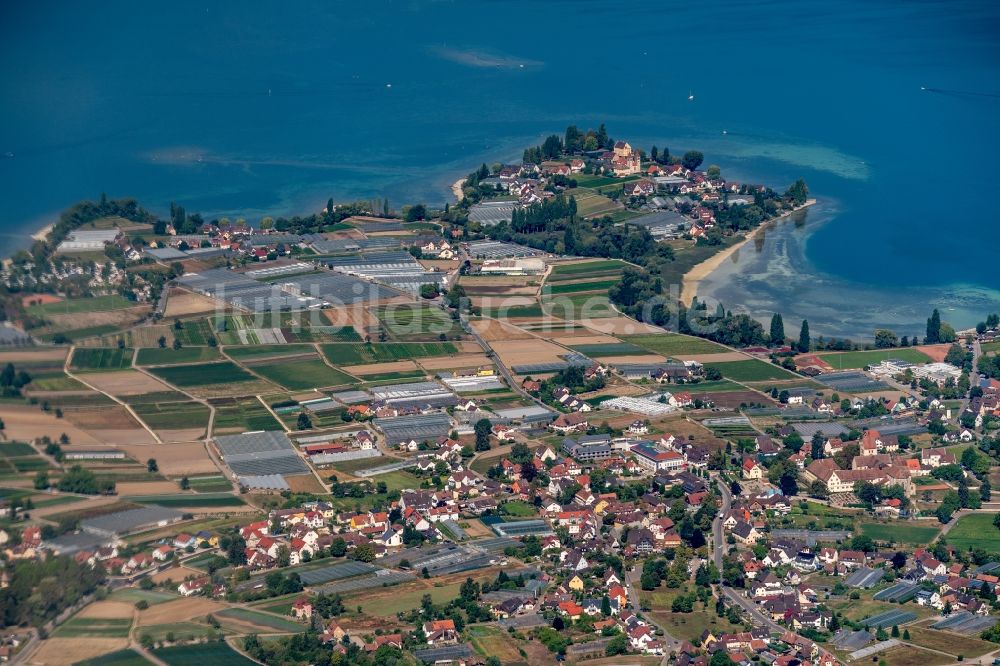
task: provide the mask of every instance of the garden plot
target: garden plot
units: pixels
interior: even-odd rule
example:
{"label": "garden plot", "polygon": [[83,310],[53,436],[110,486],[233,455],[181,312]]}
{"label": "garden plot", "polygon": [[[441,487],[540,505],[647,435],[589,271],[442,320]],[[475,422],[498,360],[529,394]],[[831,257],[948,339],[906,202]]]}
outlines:
{"label": "garden plot", "polygon": [[151,444],[155,441],[149,433],[132,416],[124,407],[116,404],[97,408],[68,408],[63,410],[64,419],[81,429],[89,432],[102,443],[113,444],[140,443]]}
{"label": "garden plot", "polygon": [[545,340],[537,338],[514,340],[498,340],[491,342],[492,348],[507,367],[518,365],[529,365],[560,362],[563,360],[561,356],[568,353],[566,349]]}
{"label": "garden plot", "polygon": [[145,460],[151,457],[155,457],[160,473],[172,477],[200,474],[219,474],[219,469],[212,460],[204,444],[200,442],[178,442],[152,446],[128,444],[118,446],[135,460]]}

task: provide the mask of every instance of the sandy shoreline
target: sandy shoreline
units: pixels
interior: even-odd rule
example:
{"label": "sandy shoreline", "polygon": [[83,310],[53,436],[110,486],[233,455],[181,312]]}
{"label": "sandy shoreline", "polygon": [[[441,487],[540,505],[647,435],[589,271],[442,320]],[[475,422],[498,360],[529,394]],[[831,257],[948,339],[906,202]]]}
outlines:
{"label": "sandy shoreline", "polygon": [[31,235],[31,238],[36,241],[45,241],[53,229],[55,224],[48,224]]}
{"label": "sandy shoreline", "polygon": [[683,276],[682,287],[680,299],[685,306],[689,306],[696,295],[699,284],[738,250],[751,241],[760,233],[768,227],[781,220],[816,203],[816,199],[809,199],[804,204],[773,219],[761,225],[749,232],[743,240],[696,265]]}
{"label": "sandy shoreline", "polygon": [[460,201],[464,198],[463,190],[463,186],[466,179],[463,177],[454,182],[451,187],[451,191],[456,200],[456,201]]}

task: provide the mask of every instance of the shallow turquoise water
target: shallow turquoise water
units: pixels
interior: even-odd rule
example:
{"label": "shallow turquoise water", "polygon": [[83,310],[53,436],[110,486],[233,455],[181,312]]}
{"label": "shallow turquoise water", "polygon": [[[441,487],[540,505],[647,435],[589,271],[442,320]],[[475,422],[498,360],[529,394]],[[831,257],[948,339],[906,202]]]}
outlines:
{"label": "shallow turquoise water", "polygon": [[[1000,5],[993,2],[718,2],[689,7],[666,3],[568,2],[455,2],[281,3],[175,3],[155,8],[114,0],[100,10],[66,3],[57,12],[20,2],[0,9],[0,155],[0,191],[5,195],[0,250],[24,244],[25,232],[82,197],[133,195],[158,212],[176,200],[190,211],[248,217],[315,210],[331,196],[339,200],[388,196],[394,207],[409,201],[443,202],[454,179],[479,163],[518,158],[522,147],[573,122],[585,127],[605,121],[612,135],[678,152],[698,147],[731,178],[782,187],[800,175],[829,206],[805,247],[798,275],[829,277],[826,288],[847,316],[827,317],[788,290],[747,279],[728,280],[724,302],[780,310],[790,319],[815,315],[831,333],[851,333],[879,319],[905,327],[924,318],[931,303],[982,292],[980,300],[952,317],[958,327],[974,323],[979,307],[1000,309],[995,204],[1000,123],[1000,23]],[[904,288],[914,301],[914,315],[892,317],[887,308]],[[852,317],[852,309],[864,306],[875,317]]]}

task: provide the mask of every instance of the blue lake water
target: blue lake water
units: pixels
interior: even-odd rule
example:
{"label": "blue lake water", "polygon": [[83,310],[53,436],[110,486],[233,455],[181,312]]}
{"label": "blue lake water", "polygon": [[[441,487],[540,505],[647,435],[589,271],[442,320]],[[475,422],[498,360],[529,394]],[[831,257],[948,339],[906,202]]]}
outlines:
{"label": "blue lake water", "polygon": [[[554,2],[440,2],[294,3],[178,2],[158,7],[113,0],[100,4],[62,3],[58,9],[6,2],[0,12],[0,156],[0,191],[4,196],[0,251],[25,245],[26,234],[81,197],[132,196],[159,213],[173,201],[210,216],[258,217],[316,210],[326,201],[387,196],[394,207],[411,201],[444,202],[451,182],[480,163],[519,158],[522,147],[573,122],[585,128],[605,121],[612,136],[677,152],[699,148],[730,178],[783,187],[801,175],[824,203],[785,244],[768,242],[705,283],[705,292],[731,307],[752,304],[754,315],[779,309],[790,322],[807,316],[825,334],[863,335],[878,324],[913,334],[935,304],[960,328],[1000,308],[996,159],[1000,136],[1000,2],[718,2],[686,7],[682,3]],[[782,265],[795,266],[795,281],[781,279]]]}

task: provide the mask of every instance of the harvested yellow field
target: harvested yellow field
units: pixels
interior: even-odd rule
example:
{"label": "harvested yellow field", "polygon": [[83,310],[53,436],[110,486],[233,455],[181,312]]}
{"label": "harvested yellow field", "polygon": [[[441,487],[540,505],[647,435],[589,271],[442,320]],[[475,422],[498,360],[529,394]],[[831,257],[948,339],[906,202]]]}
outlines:
{"label": "harvested yellow field", "polygon": [[17,405],[3,405],[0,409],[0,416],[3,420],[5,425],[5,434],[9,440],[31,441],[46,436],[57,441],[62,433],[66,433],[74,445],[92,445],[103,444],[100,440],[89,433],[64,419],[58,419],[50,412],[42,412],[37,406]]}
{"label": "harvested yellow field", "polygon": [[203,443],[199,442],[185,442],[181,443],[158,444],[150,446],[132,445],[123,445],[119,447],[136,460],[144,461],[151,457],[156,459],[161,473],[170,476],[188,475],[202,473],[218,473],[219,469],[212,461]]}
{"label": "harvested yellow field", "polygon": [[614,316],[616,317],[596,318],[590,318],[589,320],[582,322],[586,327],[596,332],[614,335],[627,335],[653,333],[663,333],[662,329],[645,324],[624,316]]}
{"label": "harvested yellow field", "polygon": [[560,361],[560,355],[568,353],[564,348],[542,339],[530,338],[531,339],[497,340],[490,344],[506,366],[534,364]]}
{"label": "harvested yellow field", "polygon": [[29,658],[26,663],[41,666],[66,666],[124,648],[128,646],[128,640],[124,638],[75,638],[50,638],[41,642],[38,648]]}
{"label": "harvested yellow field", "polygon": [[100,390],[115,396],[130,396],[156,392],[167,392],[172,390],[170,387],[153,377],[137,370],[124,370],[120,371],[110,372],[88,373],[83,377],[86,382]]}
{"label": "harvested yellow field", "polygon": [[559,344],[568,345],[611,344],[617,344],[622,341],[612,336],[606,335],[594,335],[584,331],[581,335],[553,338],[552,341]]}
{"label": "harvested yellow field", "polygon": [[[139,613],[139,626],[147,626],[179,622],[223,610],[229,607],[225,604],[202,597],[192,597],[174,600],[151,606],[150,608]],[[167,570],[173,572],[174,578],[179,584],[183,578],[184,572],[177,570]]]}
{"label": "harvested yellow field", "polygon": [[222,307],[222,303],[212,298],[185,290],[177,289],[170,290],[164,315],[166,318],[187,316],[202,313],[211,313]]}
{"label": "harvested yellow field", "polygon": [[470,325],[486,342],[503,341],[531,338],[532,336],[524,331],[512,325],[493,319],[481,319],[470,323]]}
{"label": "harvested yellow field", "polygon": [[68,352],[67,348],[44,348],[42,349],[28,349],[4,351],[0,352],[0,363],[4,364],[9,363],[44,362],[50,361],[54,364],[63,362]]}
{"label": "harvested yellow field", "polygon": [[135,611],[134,604],[128,602],[104,600],[92,603],[87,606],[75,616],[85,618],[99,618],[122,619],[131,618]]}
{"label": "harvested yellow field", "polygon": [[157,495],[177,494],[179,489],[178,485],[171,481],[155,481],[143,482],[117,482],[116,488],[120,496]]}

